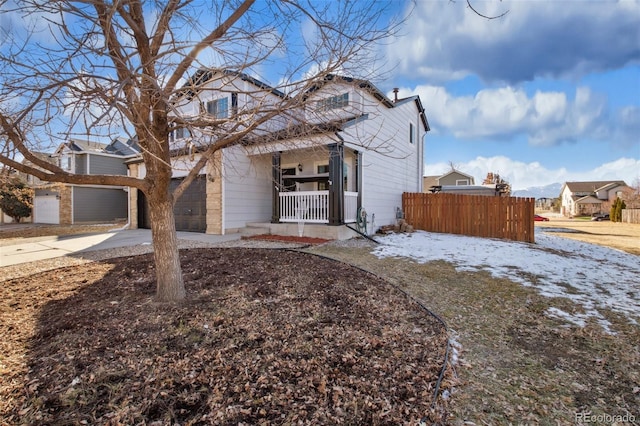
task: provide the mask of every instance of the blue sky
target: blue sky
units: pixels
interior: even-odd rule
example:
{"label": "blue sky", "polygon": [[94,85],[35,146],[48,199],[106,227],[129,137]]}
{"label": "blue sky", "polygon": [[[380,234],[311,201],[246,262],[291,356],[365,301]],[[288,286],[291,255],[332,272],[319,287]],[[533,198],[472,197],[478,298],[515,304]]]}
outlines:
{"label": "blue sky", "polygon": [[[493,16],[509,11],[503,18],[492,20],[481,19],[468,8],[465,1],[416,0],[402,32],[384,50],[385,72],[377,85],[391,97],[393,87],[399,87],[401,96],[419,94],[424,104],[432,130],[426,137],[425,174],[435,175],[450,171],[450,163],[481,181],[489,171],[501,173],[515,190],[574,180],[598,180],[621,179],[632,185],[640,179],[640,1],[534,0],[472,1],[473,7],[484,14]],[[412,5],[407,2],[398,4],[406,14]]]}
{"label": "blue sky", "polygon": [[[471,0],[475,9],[490,17],[507,12],[501,19],[489,20],[479,17],[467,5],[466,0],[390,0],[389,20],[393,13],[407,17],[400,33],[387,43],[378,47],[379,62],[372,79],[371,68],[362,68],[361,78],[369,78],[392,99],[392,88],[399,87],[401,96],[420,95],[431,126],[425,149],[425,175],[436,175],[450,171],[450,164],[481,181],[488,172],[498,172],[515,190],[575,180],[624,180],[632,186],[640,182],[640,0]],[[271,84],[279,84],[278,65],[286,55],[298,56],[295,50],[277,51],[274,60],[254,68],[256,76]],[[281,3],[257,1],[251,12],[252,17],[271,16]],[[308,38],[308,25],[301,21],[300,26],[292,25],[288,30]],[[203,53],[202,64],[216,65],[221,58]],[[265,37],[263,48],[270,48],[269,39]]]}

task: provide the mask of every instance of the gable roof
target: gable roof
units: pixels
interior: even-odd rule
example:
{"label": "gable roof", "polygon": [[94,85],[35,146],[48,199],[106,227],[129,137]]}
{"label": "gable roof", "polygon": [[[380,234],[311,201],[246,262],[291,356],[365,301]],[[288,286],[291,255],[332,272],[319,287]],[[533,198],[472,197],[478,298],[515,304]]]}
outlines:
{"label": "gable roof", "polygon": [[74,152],[80,153],[99,152],[103,152],[107,145],[102,143],[89,141],[85,140],[75,139],[71,139],[66,142],[61,143],[54,153],[53,155],[59,154],[66,148]]}
{"label": "gable roof", "polygon": [[417,94],[407,98],[400,99],[394,103],[397,105],[400,105],[407,102],[411,101],[415,102],[420,115],[421,120],[425,129],[425,131],[429,132],[431,130],[427,119],[425,111],[420,98]]}
{"label": "gable roof", "polygon": [[355,86],[364,89],[384,105],[392,109],[395,103],[387,97],[374,85],[370,82],[366,80],[332,74],[327,74],[322,80],[322,81],[315,84],[309,89],[306,91],[307,95],[317,91],[331,82],[342,82],[354,85]]}
{"label": "gable roof", "polygon": [[395,101],[388,98],[385,94],[369,81],[363,79],[359,79],[351,77],[342,76],[335,74],[327,74],[323,79],[321,83],[317,83],[307,90],[307,96],[312,93],[320,89],[331,82],[342,82],[350,84],[362,89],[363,89],[370,94],[383,105],[390,109],[411,101],[415,102],[417,108],[424,127],[425,131],[430,131],[430,127],[427,120],[425,111],[421,101],[418,95],[413,96]]}
{"label": "gable roof", "polygon": [[586,195],[588,196],[574,197],[573,196],[574,201],[578,204],[602,204],[603,201],[591,195]]}
{"label": "gable roof", "polygon": [[216,74],[221,74],[224,76],[233,76],[250,83],[260,89],[265,90],[275,95],[284,99],[287,98],[286,94],[279,90],[245,73],[228,69],[202,68],[195,72],[181,88],[179,91],[179,96],[185,96],[190,99],[200,90],[203,85],[212,80]]}
{"label": "gable roof", "polygon": [[612,188],[616,186],[626,186],[626,182],[620,180],[618,181],[600,181],[570,182],[565,182],[561,192],[563,192],[565,187],[569,189],[573,193],[593,193],[600,189],[604,188],[606,186],[613,185]]}
{"label": "gable roof", "polygon": [[472,176],[458,170],[457,170],[453,169],[455,170],[450,170],[450,171],[440,176],[438,176],[438,181],[448,176],[453,174],[457,174],[468,178],[471,183],[475,182],[475,178]]}
{"label": "gable roof", "polygon": [[141,151],[137,143],[134,139],[125,139],[115,138],[110,144],[105,147],[104,152],[115,155],[126,156],[136,155]]}

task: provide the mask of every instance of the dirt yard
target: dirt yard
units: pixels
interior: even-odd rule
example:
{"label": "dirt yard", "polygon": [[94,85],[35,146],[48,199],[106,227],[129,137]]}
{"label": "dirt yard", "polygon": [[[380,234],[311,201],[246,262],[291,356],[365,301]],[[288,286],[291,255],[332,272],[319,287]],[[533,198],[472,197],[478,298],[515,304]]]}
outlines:
{"label": "dirt yard", "polygon": [[[640,255],[640,224],[621,223],[608,221],[592,221],[579,218],[571,219],[566,218],[550,217],[550,221],[546,222],[536,222],[536,225],[544,228],[558,228],[553,235],[560,235],[564,237],[618,249],[634,254]],[[566,232],[561,231],[566,228]]]}
{"label": "dirt yard", "polygon": [[[123,258],[56,270],[0,283],[0,375],[0,424],[116,424],[129,422],[199,424],[413,424],[424,414],[428,423],[453,425],[574,424],[586,416],[640,419],[640,327],[613,311],[604,312],[616,334],[607,333],[595,322],[579,328],[544,315],[551,304],[569,312],[581,309],[569,299],[549,299],[533,289],[483,272],[458,272],[452,264],[441,261],[420,264],[404,259],[379,259],[370,253],[374,245],[364,242],[318,244],[305,250],[341,261],[337,263],[290,251],[198,249],[183,252],[183,263],[190,290],[190,302],[170,309],[152,303],[153,278],[148,256]],[[568,231],[557,234],[638,254],[639,225],[554,219],[535,225]],[[436,411],[430,405],[446,337],[437,323],[387,284],[402,288],[446,321],[452,344],[451,363],[442,382]]]}
{"label": "dirt yard", "polygon": [[285,250],[249,249],[193,249],[180,252],[189,298],[180,307],[152,303],[155,278],[151,255],[122,258],[75,267],[65,268],[2,282],[0,289],[0,424],[122,424],[245,425],[320,424],[417,425],[422,418],[433,424],[446,415],[431,408],[438,378],[444,364],[448,337],[442,323],[397,289],[381,279],[349,265],[309,254]]}

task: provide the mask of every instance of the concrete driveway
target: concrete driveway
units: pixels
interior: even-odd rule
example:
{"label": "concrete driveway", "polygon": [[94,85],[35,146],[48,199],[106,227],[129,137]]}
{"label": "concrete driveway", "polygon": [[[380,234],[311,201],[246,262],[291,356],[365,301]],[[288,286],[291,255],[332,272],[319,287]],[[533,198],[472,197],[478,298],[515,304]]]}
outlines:
{"label": "concrete driveway", "polygon": [[[152,244],[151,237],[151,231],[147,229],[137,229],[86,235],[55,236],[28,238],[17,240],[0,240],[0,267],[70,255],[84,252],[121,247]],[[178,232],[178,239],[200,241],[210,243],[217,243],[240,239],[240,234],[218,235],[184,232]]]}

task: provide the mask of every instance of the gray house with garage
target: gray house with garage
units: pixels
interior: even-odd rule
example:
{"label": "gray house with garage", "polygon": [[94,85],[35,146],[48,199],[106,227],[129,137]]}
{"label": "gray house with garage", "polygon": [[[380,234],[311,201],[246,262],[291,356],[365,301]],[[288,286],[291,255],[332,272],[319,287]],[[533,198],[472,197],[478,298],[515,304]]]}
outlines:
{"label": "gray house with garage", "polygon": [[[35,191],[33,214],[33,223],[64,224],[65,225],[83,223],[108,222],[128,219],[128,188],[119,186],[76,185],[44,182],[30,175],[29,184]],[[70,139],[59,146],[54,153],[49,155],[48,160],[57,165],[66,171],[78,174],[102,174],[127,175],[126,160],[139,154],[136,142],[121,139],[117,139],[107,144],[77,139]]]}

